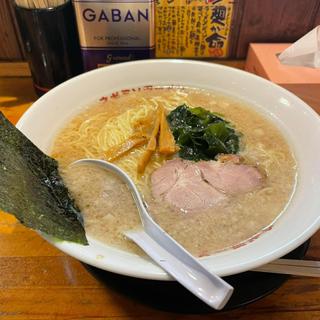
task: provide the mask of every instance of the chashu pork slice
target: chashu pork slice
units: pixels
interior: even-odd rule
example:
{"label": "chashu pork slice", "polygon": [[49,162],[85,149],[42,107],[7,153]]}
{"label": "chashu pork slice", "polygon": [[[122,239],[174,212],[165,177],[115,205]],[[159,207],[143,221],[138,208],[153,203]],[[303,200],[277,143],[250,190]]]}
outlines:
{"label": "chashu pork slice", "polygon": [[154,197],[158,198],[169,192],[171,188],[175,185],[179,177],[184,170],[188,166],[180,159],[179,158],[172,160],[168,161],[161,167],[154,171],[151,177],[152,188],[152,192]]}
{"label": "chashu pork slice", "polygon": [[212,186],[218,190],[230,195],[235,194],[246,193],[254,190],[258,188],[262,183],[264,178],[257,168],[253,166],[244,164],[237,164],[230,162],[222,163],[218,161],[200,161],[197,165],[201,171],[204,179]]}
{"label": "chashu pork slice", "polygon": [[164,200],[175,207],[180,209],[184,211],[197,210],[205,208],[211,207],[221,201],[226,199],[226,196],[206,182],[202,177],[202,173],[196,165],[187,165],[180,173],[178,178],[176,182],[164,196]]}
{"label": "chashu pork slice", "polygon": [[151,178],[152,190],[153,196],[160,201],[164,200],[172,207],[185,211],[203,210],[213,206],[229,198],[233,195],[252,191],[262,185],[263,177],[257,168],[253,166],[233,162],[207,161],[194,162],[178,159],[168,161],[153,173]]}

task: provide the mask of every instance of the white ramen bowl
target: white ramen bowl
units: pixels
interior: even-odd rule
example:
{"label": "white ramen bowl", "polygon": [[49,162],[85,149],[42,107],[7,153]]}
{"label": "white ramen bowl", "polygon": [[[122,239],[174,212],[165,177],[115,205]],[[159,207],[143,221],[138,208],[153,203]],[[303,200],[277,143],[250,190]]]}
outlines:
{"label": "white ramen bowl", "polygon": [[[201,262],[216,274],[223,276],[240,273],[261,266],[290,252],[313,235],[320,226],[320,150],[319,146],[320,128],[320,118],[308,105],[288,91],[264,79],[243,71],[215,64],[188,60],[143,60],[110,66],[89,72],[76,77],[58,86],[36,101],[20,120],[17,127],[42,150],[47,154],[58,131],[76,114],[83,108],[105,96],[119,90],[150,85],[173,85],[195,87],[218,91],[232,97],[238,98],[246,102],[259,112],[271,120],[283,133],[294,152],[298,165],[298,181],[296,189],[285,210],[270,230],[265,232],[253,241],[236,249],[232,249],[201,258]],[[163,280],[171,279],[169,275],[149,259],[114,248],[89,238],[90,246],[82,246],[74,243],[62,242],[52,244],[64,252],[86,263],[102,269],[125,275],[148,279]]]}

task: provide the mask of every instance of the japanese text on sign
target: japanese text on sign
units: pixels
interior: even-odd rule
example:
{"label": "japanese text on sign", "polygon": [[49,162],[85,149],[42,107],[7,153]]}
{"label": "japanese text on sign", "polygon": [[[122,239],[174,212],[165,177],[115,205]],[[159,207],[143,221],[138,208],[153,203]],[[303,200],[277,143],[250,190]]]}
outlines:
{"label": "japanese text on sign", "polygon": [[229,0],[156,0],[156,57],[227,57],[233,10],[233,1]]}

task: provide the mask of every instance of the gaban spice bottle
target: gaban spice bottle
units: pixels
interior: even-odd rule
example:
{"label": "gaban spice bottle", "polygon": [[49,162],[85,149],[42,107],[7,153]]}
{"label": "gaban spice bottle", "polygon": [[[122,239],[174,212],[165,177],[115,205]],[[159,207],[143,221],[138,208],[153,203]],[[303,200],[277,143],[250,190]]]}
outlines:
{"label": "gaban spice bottle", "polygon": [[154,0],[122,0],[118,1],[110,0],[73,0],[73,4],[75,9],[81,48],[85,71],[99,67],[115,63],[133,60],[150,58],[154,57]]}

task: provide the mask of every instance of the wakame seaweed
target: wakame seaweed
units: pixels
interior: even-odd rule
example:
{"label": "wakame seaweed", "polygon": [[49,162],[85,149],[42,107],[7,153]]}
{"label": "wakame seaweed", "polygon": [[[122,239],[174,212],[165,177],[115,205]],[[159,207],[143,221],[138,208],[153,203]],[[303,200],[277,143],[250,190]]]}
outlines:
{"label": "wakame seaweed", "polygon": [[195,108],[191,108],[184,104],[179,106],[168,114],[167,119],[174,136],[176,143],[180,147],[179,156],[184,159],[196,161],[203,160],[209,160],[213,159],[219,154],[234,154],[239,151],[240,139],[240,133],[236,132],[232,125],[218,114],[211,112],[200,107]]}
{"label": "wakame seaweed", "polygon": [[83,244],[87,244],[82,217],[78,208],[70,196],[68,191],[58,171],[58,162],[41,151],[5,118],[0,111],[0,209],[14,215],[20,222],[26,226],[39,231],[58,240],[64,240]]}

